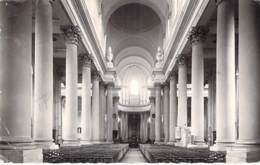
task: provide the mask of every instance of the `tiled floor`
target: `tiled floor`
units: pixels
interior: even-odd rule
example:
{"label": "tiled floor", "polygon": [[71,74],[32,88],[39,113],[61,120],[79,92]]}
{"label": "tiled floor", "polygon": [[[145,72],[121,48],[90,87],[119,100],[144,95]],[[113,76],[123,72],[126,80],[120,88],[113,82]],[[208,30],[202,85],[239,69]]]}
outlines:
{"label": "tiled floor", "polygon": [[146,161],[143,156],[141,152],[140,152],[138,148],[130,148],[129,150],[121,162],[122,163],[145,163]]}

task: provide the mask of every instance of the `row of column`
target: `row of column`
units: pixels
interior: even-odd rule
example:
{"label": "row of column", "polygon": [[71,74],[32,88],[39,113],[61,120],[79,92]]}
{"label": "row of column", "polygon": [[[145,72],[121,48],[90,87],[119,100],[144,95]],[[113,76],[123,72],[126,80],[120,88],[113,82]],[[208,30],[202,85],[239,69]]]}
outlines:
{"label": "row of column", "polygon": [[[217,39],[216,72],[216,97],[214,94],[214,78],[209,81],[209,94],[211,110],[216,106],[216,131],[217,137],[215,146],[220,150],[235,143],[241,145],[251,147],[259,143],[260,139],[259,121],[260,93],[259,58],[260,48],[258,45],[260,38],[260,25],[258,20],[259,12],[259,5],[253,0],[243,1],[245,0],[239,0],[239,26],[238,65],[239,77],[236,84],[236,65],[235,60],[236,56],[235,33],[235,12],[234,5],[232,0],[223,0],[217,2]],[[204,88],[204,44],[208,30],[202,26],[198,26],[191,30],[189,39],[192,47],[192,69],[191,73],[192,81],[191,122],[191,132],[194,144],[204,144],[204,112],[204,98],[203,94]],[[169,102],[167,101],[168,93],[168,87],[164,87],[164,113],[169,114],[169,128],[167,115],[164,116],[164,123],[165,141],[174,141],[174,128],[176,125],[176,111],[178,112],[177,126],[183,127],[187,127],[187,68],[180,58],[178,76],[179,77],[178,84],[179,93],[178,106],[178,110],[176,110],[176,79],[170,76],[170,91]],[[155,84],[155,139],[158,143],[161,139],[160,128],[161,118],[160,114],[161,96],[161,84]],[[212,125],[213,121],[213,111],[209,111],[208,115]],[[214,126],[210,125],[212,131]],[[170,102],[169,113],[168,108]],[[239,114],[236,116],[236,111]],[[238,89],[236,94],[236,88]]]}
{"label": "row of column", "polygon": [[[164,138],[164,142],[168,143],[168,142],[172,143],[176,142],[176,138],[175,131],[176,127],[183,128],[187,128],[187,71],[186,64],[183,57],[179,61],[179,76],[177,80],[177,73],[173,71],[169,79],[169,84],[165,84],[163,85],[159,84],[155,84],[155,102],[151,98],[150,101],[152,109],[153,110],[154,103],[155,105],[155,116],[152,116],[151,127],[150,133],[151,133],[150,137],[154,136],[153,135],[153,120],[155,120],[155,142],[161,142],[162,137],[161,136],[161,123],[163,123]],[[162,119],[161,114],[161,96],[163,92],[163,122],[160,120]],[[177,81],[179,82],[179,91],[178,89],[179,94],[178,101],[177,100]],[[150,114],[154,114],[153,112]]]}
{"label": "row of column", "polygon": [[[66,100],[65,111],[61,112],[61,81],[58,77],[54,76],[53,57],[53,25],[52,4],[52,0],[40,1],[36,1],[35,20],[35,43],[32,43],[32,19],[27,18],[32,18],[32,0],[20,1],[6,1],[0,2],[1,17],[0,22],[1,35],[0,40],[0,59],[1,63],[0,68],[0,92],[1,132],[1,141],[8,142],[22,143],[33,142],[50,146],[53,142],[53,125],[60,125],[61,117],[62,113],[62,137],[65,143],[69,143],[77,141],[78,99],[77,88],[78,82],[78,53],[77,49],[80,37],[78,27],[72,26],[65,26],[60,29],[65,33],[66,45]],[[82,71],[83,76],[82,91],[82,117],[81,121],[82,131],[81,141],[100,141],[105,139],[104,128],[105,123],[101,118],[105,119],[105,107],[106,102],[108,106],[108,113],[112,112],[113,108],[112,95],[113,86],[109,84],[107,91],[107,101],[102,104],[100,108],[100,97],[105,97],[104,89],[99,87],[100,80],[99,76],[93,77],[92,96],[92,105],[91,102],[91,63],[88,56],[84,56]],[[112,138],[112,115],[107,115],[108,127],[107,136],[110,141]],[[32,45],[35,45],[35,57],[34,62],[32,62]],[[34,75],[34,82],[32,78]],[[56,117],[53,121],[54,116]]]}

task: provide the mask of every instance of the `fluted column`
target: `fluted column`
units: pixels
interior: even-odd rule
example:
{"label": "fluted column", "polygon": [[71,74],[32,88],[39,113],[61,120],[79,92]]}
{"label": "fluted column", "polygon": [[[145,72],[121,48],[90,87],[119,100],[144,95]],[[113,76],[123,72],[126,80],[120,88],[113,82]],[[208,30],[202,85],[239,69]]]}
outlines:
{"label": "fluted column", "polygon": [[223,0],[218,2],[217,29],[217,55],[216,59],[217,63],[216,65],[217,69],[216,82],[216,124],[217,137],[216,141],[217,145],[226,145],[235,141],[236,136],[235,121],[236,112],[235,110],[236,106],[235,96],[236,98],[235,83],[235,12],[234,5],[232,0]]}
{"label": "fluted column", "polygon": [[[51,1],[47,0],[47,1],[36,1],[35,20],[35,72],[34,79],[35,77],[34,90],[34,124],[33,135],[34,141],[41,143],[51,143],[53,140],[52,136],[53,122],[53,38],[52,9]],[[41,126],[44,122],[44,127]]]}
{"label": "fluted column", "polygon": [[[32,126],[31,120],[32,110],[32,44],[32,2],[30,1],[21,2],[17,1],[0,1],[0,30],[1,28],[0,37],[0,126],[1,124],[0,133],[0,140],[2,144],[9,144],[5,147],[12,147],[13,144],[22,143],[24,144],[32,142],[31,132]],[[2,150],[0,154],[4,154]]]}
{"label": "fluted column", "polygon": [[161,85],[159,84],[155,84],[155,142],[160,142],[161,134],[161,110],[160,112],[161,108]]}
{"label": "fluted column", "polygon": [[149,96],[151,97],[149,98],[151,106],[150,117],[151,121],[150,119],[150,133],[149,137],[152,141],[155,140],[155,98],[153,96]]}
{"label": "fluted column", "polygon": [[81,122],[81,131],[82,129],[81,136],[81,143],[90,142],[92,139],[92,123],[91,104],[91,59],[89,55],[88,54],[84,54],[81,56],[82,68],[82,103]]}
{"label": "fluted column", "polygon": [[99,73],[96,72],[93,77],[92,95],[92,116],[93,114],[92,121],[92,135],[93,139],[91,139],[95,142],[100,142],[100,112],[99,103],[100,105],[99,96],[99,87],[100,77]]}
{"label": "fluted column", "polygon": [[112,142],[113,140],[113,95],[112,97],[113,84],[108,84],[107,87],[107,142]]}
{"label": "fluted column", "polygon": [[164,121],[163,119],[164,129],[164,142],[168,142],[169,140],[169,87],[167,83],[165,85],[164,83],[163,92],[163,111],[164,109],[163,117]]}
{"label": "fluted column", "polygon": [[79,28],[76,26],[67,25],[69,26],[64,26],[60,29],[64,32],[66,41],[66,95],[65,110],[63,114],[63,137],[64,143],[73,143],[77,141],[77,122],[78,116],[77,118],[78,106],[77,86],[78,80],[78,51],[77,49],[79,41]]}
{"label": "fluted column", "polygon": [[194,142],[197,143],[204,143],[204,99],[203,95],[204,87],[204,62],[203,55],[204,57],[203,48],[203,41],[205,40],[205,36],[207,32],[207,29],[201,26],[192,29],[190,33],[190,37],[189,38],[192,44],[192,99],[191,126],[192,124],[191,130],[192,134],[194,137]]}
{"label": "fluted column", "polygon": [[105,141],[105,120],[106,108],[105,99],[106,101],[105,91],[105,87],[103,82],[100,82],[99,89],[100,95],[99,93],[100,101],[100,139],[101,141]]}
{"label": "fluted column", "polygon": [[170,77],[170,83],[169,104],[170,102],[169,107],[169,123],[170,127],[169,132],[169,142],[175,142],[175,131],[177,120],[177,77],[176,73],[173,72]]}
{"label": "fluted column", "polygon": [[239,83],[238,81],[239,87],[239,136],[238,143],[243,145],[250,144],[251,146],[260,144],[260,92],[259,94],[260,88],[260,67],[259,63],[260,59],[260,45],[259,47],[260,37],[259,6],[252,0],[242,1],[244,0],[239,0]]}
{"label": "fluted column", "polygon": [[177,122],[177,126],[182,128],[187,127],[187,98],[188,100],[187,93],[187,69],[186,60],[184,56],[182,55],[178,60],[178,95],[178,113]]}

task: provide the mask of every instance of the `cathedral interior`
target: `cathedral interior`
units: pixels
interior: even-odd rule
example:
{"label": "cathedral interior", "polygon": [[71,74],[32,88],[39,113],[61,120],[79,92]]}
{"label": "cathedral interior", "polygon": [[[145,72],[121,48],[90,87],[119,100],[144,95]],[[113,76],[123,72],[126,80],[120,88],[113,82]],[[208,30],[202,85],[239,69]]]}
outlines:
{"label": "cathedral interior", "polygon": [[260,5],[260,0],[0,0],[0,162],[13,162],[17,163],[38,162],[61,163],[59,162],[82,163],[145,162],[149,163],[162,162],[205,162],[209,163],[260,162],[260,156]]}

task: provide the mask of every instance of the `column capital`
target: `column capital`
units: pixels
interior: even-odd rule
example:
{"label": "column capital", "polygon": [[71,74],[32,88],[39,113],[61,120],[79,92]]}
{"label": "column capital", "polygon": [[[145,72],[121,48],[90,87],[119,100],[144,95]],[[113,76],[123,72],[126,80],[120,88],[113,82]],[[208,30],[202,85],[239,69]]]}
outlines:
{"label": "column capital", "polygon": [[55,68],[55,74],[59,77],[57,78],[61,78],[65,75],[64,71],[64,68],[60,66],[56,67]]}
{"label": "column capital", "polygon": [[87,54],[81,54],[79,57],[79,59],[82,65],[84,66],[91,67],[92,63],[92,56],[91,55],[86,53]]}
{"label": "column capital", "polygon": [[169,90],[169,86],[168,82],[165,82],[163,85],[163,89],[165,90]]}
{"label": "column capital", "polygon": [[78,45],[79,44],[80,36],[80,28],[78,26],[68,25],[64,25],[66,26],[61,26],[61,32],[62,30],[65,36],[66,42],[72,44]]}
{"label": "column capital", "polygon": [[162,85],[161,83],[155,83],[154,86],[157,90],[159,88],[160,89]]}
{"label": "column capital", "polygon": [[155,102],[155,96],[150,96],[149,98],[150,102]]}
{"label": "column capital", "polygon": [[181,54],[182,55],[179,55],[177,60],[179,65],[183,65],[186,64],[186,59],[185,55]]}
{"label": "column capital", "polygon": [[175,80],[177,77],[177,72],[176,71],[172,71],[170,74],[169,80],[170,79],[171,80]]}
{"label": "column capital", "polygon": [[115,102],[119,102],[120,97],[118,96],[113,96],[114,103]]}
{"label": "column capital", "polygon": [[189,32],[189,36],[188,38],[191,43],[191,44],[195,44],[199,42],[202,42],[206,40],[206,36],[209,31],[209,29],[207,27],[203,26],[198,26],[196,27],[192,27],[191,31]]}
{"label": "column capital", "polygon": [[110,82],[112,83],[108,83],[106,87],[108,89],[113,89],[114,87],[114,83]]}
{"label": "column capital", "polygon": [[94,71],[93,74],[93,80],[96,81],[100,81],[101,79],[100,72],[96,71]]}

